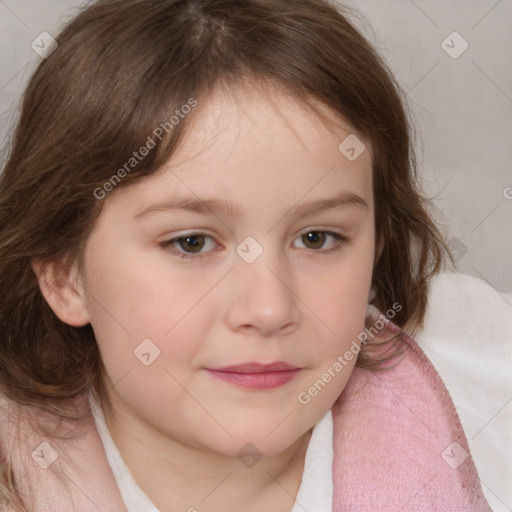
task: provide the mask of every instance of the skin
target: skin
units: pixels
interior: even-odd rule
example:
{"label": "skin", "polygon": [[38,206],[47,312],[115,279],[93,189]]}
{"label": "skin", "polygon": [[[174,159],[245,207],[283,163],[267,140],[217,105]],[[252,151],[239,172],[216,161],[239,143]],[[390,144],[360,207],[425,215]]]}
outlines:
{"label": "skin", "polygon": [[[299,487],[312,428],[327,413],[347,383],[356,362],[354,358],[307,406],[297,399],[346,351],[363,328],[374,260],[375,240],[370,150],[351,163],[338,149],[338,144],[354,130],[341,117],[334,117],[336,129],[317,118],[311,111],[278,89],[269,96],[257,90],[235,94],[219,88],[195,110],[192,126],[179,149],[164,168],[144,180],[111,193],[86,244],[82,266],[66,278],[54,278],[60,270],[50,265],[46,279],[38,268],[44,295],[60,318],[75,326],[91,322],[107,373],[112,409],[104,411],[111,434],[137,483],[162,512],[203,510],[288,512]],[[293,380],[275,389],[258,390],[242,388],[213,377],[206,369],[250,362],[284,362],[303,368]],[[238,214],[155,209],[157,205],[178,197],[201,199],[216,198],[238,204]],[[332,197],[339,193],[358,195],[367,205],[352,203],[300,216],[293,209],[308,202]],[[133,355],[143,339],[151,339],[161,354],[147,367]],[[235,250],[250,235],[264,251],[253,263],[246,263]],[[264,457],[250,469],[237,458],[238,451],[250,441]],[[178,253],[197,254],[192,244],[162,244],[193,232],[208,236],[196,240],[201,258],[179,258]],[[348,238],[349,242],[338,242],[325,232],[331,230]],[[325,241],[310,241],[305,235],[312,232],[325,235]]]}

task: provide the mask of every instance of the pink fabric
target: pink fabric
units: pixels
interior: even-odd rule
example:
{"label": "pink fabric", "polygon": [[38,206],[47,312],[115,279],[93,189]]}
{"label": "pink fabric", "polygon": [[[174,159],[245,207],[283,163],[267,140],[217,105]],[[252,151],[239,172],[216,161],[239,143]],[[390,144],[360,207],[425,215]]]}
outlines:
{"label": "pink fabric", "polygon": [[[356,368],[346,388],[333,408],[334,432],[334,489],[333,512],[436,512],[487,512],[491,510],[482,493],[480,484],[459,419],[447,390],[430,362],[412,339],[407,337],[408,348],[399,365],[383,372],[368,371]],[[31,512],[115,512],[126,511],[91,415],[77,439],[69,442],[42,437],[31,430],[23,419],[18,430],[7,412],[15,417],[24,409],[4,398],[0,402],[0,448],[3,455],[10,454],[18,484]],[[44,469],[34,462],[49,457],[44,448],[35,449],[46,440],[59,456],[48,469]],[[82,397],[76,404],[88,408],[87,397]],[[17,430],[21,436],[19,445],[12,443]]]}
{"label": "pink fabric", "polygon": [[355,369],[347,386],[333,408],[334,426],[334,512],[361,512],[365,511],[396,512],[458,512],[492,511],[483,495],[475,466],[458,416],[451,398],[433,366],[412,338],[406,337],[407,349],[399,365],[384,372]]}

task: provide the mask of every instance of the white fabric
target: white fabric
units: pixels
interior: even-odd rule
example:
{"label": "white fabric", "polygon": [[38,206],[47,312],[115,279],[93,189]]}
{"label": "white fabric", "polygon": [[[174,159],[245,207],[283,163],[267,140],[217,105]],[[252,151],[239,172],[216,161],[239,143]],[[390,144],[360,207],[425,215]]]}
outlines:
{"label": "white fabric", "polygon": [[512,295],[500,293],[484,281],[470,276],[457,273],[442,273],[432,280],[424,329],[415,335],[415,339],[431,361],[443,380],[453,400],[461,421],[482,485],[483,492],[493,511],[512,510],[512,406]]}
{"label": "white fabric", "polygon": [[97,429],[105,450],[108,461],[116,480],[124,503],[128,512],[159,512],[159,510],[136,483],[129,469],[122,458],[111,436],[106,423],[102,409],[95,400],[92,394],[89,394],[89,400]]}
{"label": "white fabric", "polygon": [[333,419],[331,410],[330,409],[320,422],[314,427],[308,448],[306,454],[305,465],[301,484],[297,493],[296,500],[291,512],[302,512],[306,511],[317,512],[332,512],[333,488],[333,475],[332,471],[334,451],[333,448]]}
{"label": "white fabric", "polygon": [[[329,410],[319,423],[314,427],[306,454],[304,472],[295,503],[291,512],[301,512],[305,510],[319,512],[332,512],[333,484],[332,466],[333,458],[333,423],[332,412]],[[109,432],[102,410],[91,393],[89,399],[98,432],[104,446],[107,458],[118,485],[123,500],[128,512],[161,512],[136,483],[129,469],[123,460]]]}

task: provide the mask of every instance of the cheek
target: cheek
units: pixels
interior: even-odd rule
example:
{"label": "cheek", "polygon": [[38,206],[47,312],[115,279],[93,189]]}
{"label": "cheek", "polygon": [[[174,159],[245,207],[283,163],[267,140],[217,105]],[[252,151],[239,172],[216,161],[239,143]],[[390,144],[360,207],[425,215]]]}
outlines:
{"label": "cheek", "polygon": [[101,299],[91,305],[94,312],[91,319],[101,357],[108,377],[107,384],[109,388],[115,387],[117,394],[128,404],[154,424],[162,423],[161,411],[167,410],[171,402],[174,410],[187,410],[190,406],[184,389],[193,389],[193,369],[197,358],[211,325],[211,316],[214,306],[210,300],[204,300],[211,285],[190,282],[186,277],[167,270],[167,276],[157,271],[148,272],[144,264],[137,269],[132,266],[117,267],[115,274],[102,274],[108,277],[101,289]]}
{"label": "cheek", "polygon": [[[344,372],[350,371],[353,366],[357,357],[359,344],[358,338],[364,329],[364,323],[366,312],[368,295],[367,288],[362,289],[358,286],[350,286],[346,283],[340,283],[338,288],[331,287],[328,301],[319,298],[317,310],[321,322],[317,323],[319,327],[318,333],[316,337],[317,351],[319,362],[317,371],[321,373],[332,366],[337,360],[338,356],[341,356],[351,349],[355,354],[349,355],[349,361],[342,363],[347,367]],[[353,364],[348,364],[353,360]]]}
{"label": "cheek", "polygon": [[187,367],[199,348],[209,324],[211,314],[204,304],[209,302],[203,300],[211,287],[209,280],[183,272],[159,267],[159,263],[142,257],[132,258],[126,252],[121,259],[111,259],[103,250],[101,258],[89,258],[96,263],[89,268],[87,283],[88,291],[88,307],[95,336],[105,365],[112,380],[120,378],[128,371],[140,371],[143,363],[151,361],[151,368],[166,367]]}
{"label": "cheek", "polygon": [[368,296],[371,284],[374,260],[373,255],[373,244],[371,240],[366,240],[347,252],[339,261],[331,267],[325,267],[322,272],[317,274],[314,283],[310,283],[310,291],[308,295],[315,305],[317,313],[321,318],[323,314],[332,321],[332,329],[336,331],[336,337],[351,325],[357,325],[360,329],[363,325],[366,307],[368,303]]}
{"label": "cheek", "polygon": [[346,386],[356,364],[360,348],[360,342],[358,338],[364,329],[364,322],[368,299],[368,291],[371,280],[371,270],[359,273],[345,275],[343,270],[336,280],[326,280],[328,300],[322,295],[312,296],[312,302],[317,305],[318,315],[322,322],[315,322],[318,328],[315,337],[317,364],[308,375],[296,396],[296,402],[301,410],[310,417],[320,417],[331,407]]}
{"label": "cheek", "polygon": [[[369,230],[369,235],[351,250],[347,252],[346,260],[323,275],[319,275],[311,287],[307,302],[313,314],[321,321],[316,323],[320,329],[316,338],[318,355],[321,362],[318,366],[318,376],[329,368],[337,375],[333,386],[342,390],[356,362],[360,344],[359,337],[365,326],[365,319],[368,302],[368,295],[371,284],[373,265],[373,239]],[[342,377],[333,367],[338,360],[338,356],[346,355],[343,361]]]}

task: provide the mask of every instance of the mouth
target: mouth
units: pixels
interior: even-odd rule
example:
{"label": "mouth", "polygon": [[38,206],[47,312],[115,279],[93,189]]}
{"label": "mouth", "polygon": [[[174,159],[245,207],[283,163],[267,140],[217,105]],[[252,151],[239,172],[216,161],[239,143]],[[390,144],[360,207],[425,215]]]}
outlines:
{"label": "mouth", "polygon": [[279,387],[285,385],[296,377],[303,368],[290,365],[284,362],[277,362],[268,364],[256,362],[251,362],[237,365],[219,368],[206,369],[212,376],[238,386],[256,389],[270,389]]}

